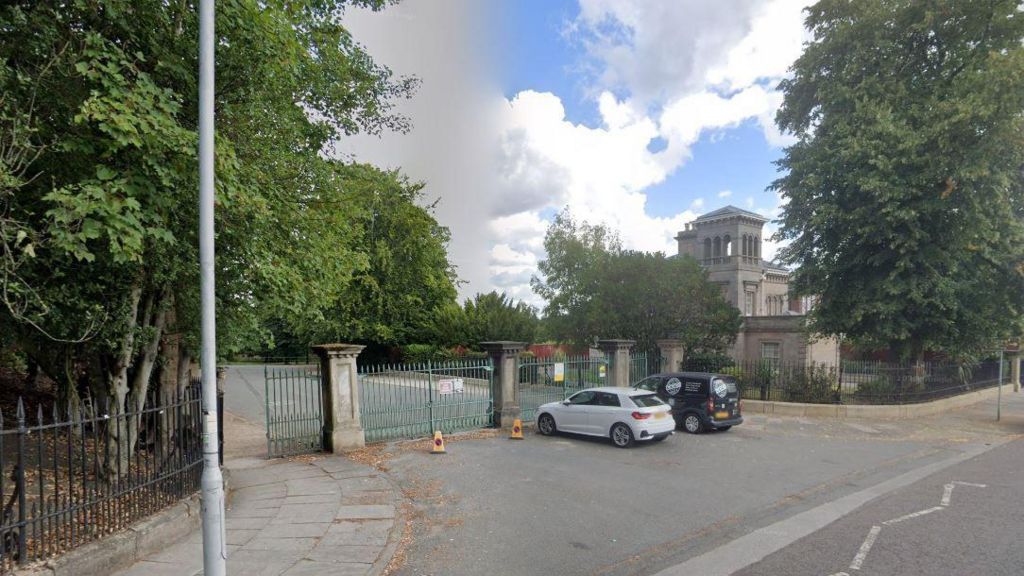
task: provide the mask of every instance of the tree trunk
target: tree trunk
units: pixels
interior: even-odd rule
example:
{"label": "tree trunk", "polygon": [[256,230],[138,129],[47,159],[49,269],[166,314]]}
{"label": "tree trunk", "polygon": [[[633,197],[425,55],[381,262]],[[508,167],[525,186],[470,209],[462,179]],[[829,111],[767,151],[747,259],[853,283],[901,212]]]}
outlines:
{"label": "tree trunk", "polygon": [[[125,332],[121,342],[121,346],[108,369],[102,408],[109,417],[105,429],[103,468],[105,476],[109,480],[118,478],[123,470],[123,463],[127,455],[124,451],[125,438],[127,437],[127,428],[124,416],[126,398],[129,391],[129,370],[135,347],[135,338],[138,325],[139,306],[142,295],[142,287],[137,283],[132,289],[129,296],[128,311],[125,316]],[[151,307],[151,299],[146,305]]]}

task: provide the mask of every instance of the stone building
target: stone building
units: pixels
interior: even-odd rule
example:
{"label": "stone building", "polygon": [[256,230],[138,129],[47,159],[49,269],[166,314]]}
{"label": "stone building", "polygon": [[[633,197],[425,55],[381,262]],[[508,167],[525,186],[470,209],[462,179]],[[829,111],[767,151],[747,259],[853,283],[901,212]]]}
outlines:
{"label": "stone building", "polygon": [[758,214],[732,206],[727,206],[703,215],[688,224],[676,237],[679,255],[691,255],[707,270],[710,280],[721,287],[724,297],[741,311],[744,321],[734,346],[733,355],[737,360],[776,359],[788,363],[838,363],[839,343],[831,338],[810,337],[805,328],[805,314],[812,303],[811,299],[791,297],[788,289],[789,271],[762,259],[763,226],[768,220]]}

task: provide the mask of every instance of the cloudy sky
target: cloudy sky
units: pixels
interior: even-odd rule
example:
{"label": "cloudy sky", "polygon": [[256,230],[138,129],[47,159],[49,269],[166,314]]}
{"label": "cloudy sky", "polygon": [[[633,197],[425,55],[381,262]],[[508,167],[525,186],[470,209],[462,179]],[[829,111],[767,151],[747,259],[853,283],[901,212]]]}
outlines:
{"label": "cloudy sky", "polygon": [[[773,163],[789,140],[774,127],[773,118],[782,96],[774,89],[798,54],[807,35],[802,27],[804,0],[409,0],[381,12],[350,11],[345,18],[355,37],[398,75],[415,75],[423,81],[418,94],[400,107],[414,121],[411,133],[347,139],[338,145],[345,157],[401,169],[414,179],[426,181],[428,197],[440,199],[436,217],[452,231],[451,255],[464,282],[462,296],[497,289],[534,304],[542,304],[528,286],[538,261],[544,259],[543,234],[552,216],[566,206],[578,219],[605,223],[617,230],[628,248],[676,253],[674,235],[699,214],[730,203],[774,218],[778,212],[778,198],[764,189],[777,176]],[[763,252],[770,258],[776,247],[768,245]]]}

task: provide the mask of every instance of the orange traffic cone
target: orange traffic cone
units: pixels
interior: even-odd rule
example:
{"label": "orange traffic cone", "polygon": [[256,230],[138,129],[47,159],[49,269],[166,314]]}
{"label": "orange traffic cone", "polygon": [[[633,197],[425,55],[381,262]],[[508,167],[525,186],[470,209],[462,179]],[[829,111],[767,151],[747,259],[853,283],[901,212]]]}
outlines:
{"label": "orange traffic cone", "polygon": [[511,439],[523,439],[522,423],[520,419],[514,419],[512,429],[511,435]]}
{"label": "orange traffic cone", "polygon": [[433,444],[431,453],[436,454],[442,454],[446,452],[444,441],[442,434],[442,432],[438,430],[434,434]]}

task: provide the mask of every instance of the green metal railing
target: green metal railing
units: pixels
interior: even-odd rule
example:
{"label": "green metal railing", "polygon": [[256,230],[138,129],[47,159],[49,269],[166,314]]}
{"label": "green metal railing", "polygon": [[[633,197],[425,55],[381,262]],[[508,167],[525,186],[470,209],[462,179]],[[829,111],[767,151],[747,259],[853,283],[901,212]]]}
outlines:
{"label": "green metal railing", "polygon": [[265,401],[267,448],[268,458],[321,451],[323,447],[323,414],[320,371],[317,365],[305,366],[268,366],[264,367],[265,379]]}
{"label": "green metal railing", "polygon": [[587,388],[609,385],[608,362],[602,357],[575,356],[562,358],[545,358],[521,359],[518,366],[517,397],[524,422],[534,420],[539,406],[549,402],[562,401],[575,392]]}
{"label": "green metal railing", "polygon": [[396,365],[362,365],[358,366],[361,422],[367,442],[427,436],[438,430],[449,433],[493,426],[493,367],[489,358],[428,363]]}

